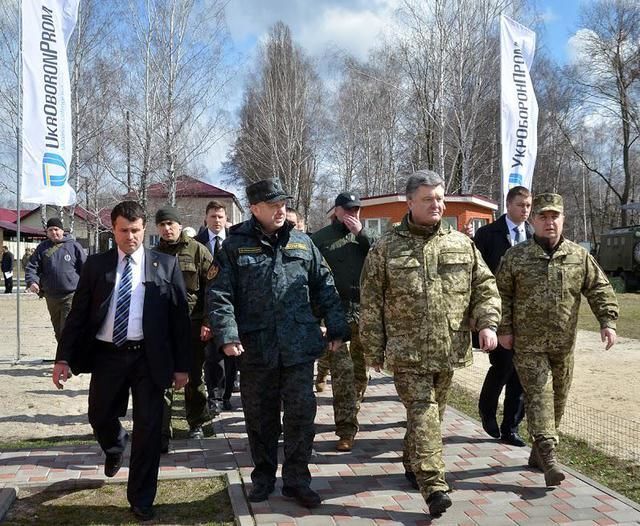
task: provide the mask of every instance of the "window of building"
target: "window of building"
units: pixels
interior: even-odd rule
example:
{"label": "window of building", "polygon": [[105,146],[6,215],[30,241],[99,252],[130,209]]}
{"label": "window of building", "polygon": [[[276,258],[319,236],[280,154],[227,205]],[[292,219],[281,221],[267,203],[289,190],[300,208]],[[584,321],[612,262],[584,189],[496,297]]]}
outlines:
{"label": "window of building", "polygon": [[457,230],[458,228],[458,218],[455,216],[443,216],[442,219],[443,224],[451,226],[453,229]]}
{"label": "window of building", "polygon": [[160,236],[158,235],[150,235],[149,238],[149,243],[150,247],[152,247],[156,246],[159,242]]}
{"label": "window of building", "polygon": [[483,218],[473,218],[471,221],[473,227],[473,231],[474,233],[478,231],[481,227],[486,225],[487,223],[487,219]]}

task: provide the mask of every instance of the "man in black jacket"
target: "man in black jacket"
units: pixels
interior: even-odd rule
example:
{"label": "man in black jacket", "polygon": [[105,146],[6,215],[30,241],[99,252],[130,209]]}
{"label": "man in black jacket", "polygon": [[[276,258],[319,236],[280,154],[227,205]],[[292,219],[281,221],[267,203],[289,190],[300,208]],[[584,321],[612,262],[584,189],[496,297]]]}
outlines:
{"label": "man in black jacket", "polygon": [[142,245],[146,220],[145,213],[137,202],[126,201],[116,205],[111,214],[113,232],[117,248],[89,257],[83,270],[57,352],[53,373],[53,383],[61,389],[71,370],[74,374],[92,372],[89,394],[89,420],[97,440],[106,455],[105,475],[112,478],[118,472],[129,436],[118,419],[126,412],[130,388],[133,396],[133,434],[127,496],[133,512],[138,519],[149,520],[155,515],[152,506],[156,493],[160,456],[164,390],[172,384],[177,390],[187,384],[190,361],[190,323],[184,282],[177,259],[173,256],[145,249]]}
{"label": "man in black jacket", "polygon": [[[308,465],[312,450],[316,404],[313,388],[314,361],[329,347],[333,352],[349,339],[350,332],[332,276],[319,251],[307,235],[294,229],[285,215],[286,194],[276,178],[257,182],[246,188],[253,218],[232,227],[209,274],[212,280],[206,293],[214,345],[228,356],[237,356],[241,375],[240,388],[248,438],[255,467],[251,475],[253,486],[248,497],[251,502],[265,501],[274,489],[278,460],[277,455],[279,435],[284,427],[283,495],[294,498],[302,505],[312,508],[320,503],[321,497],[310,488],[311,476]],[[323,337],[318,318],[324,318],[328,336]],[[285,411],[281,425],[281,405]]]}
{"label": "man in black jacket", "polygon": [[3,250],[0,269],[3,273],[5,288],[5,293],[11,293],[13,286],[13,276],[14,256],[9,250],[7,246],[3,246],[2,249]]}
{"label": "man in black jacket", "polygon": [[[479,410],[484,430],[493,437],[515,446],[525,446],[524,442],[518,433],[518,427],[524,416],[523,390],[513,364],[513,351],[499,346],[489,354],[490,367],[485,378],[479,399]],[[502,257],[509,248],[518,243],[532,237],[532,229],[527,222],[531,208],[532,199],[530,191],[526,187],[518,186],[509,190],[506,200],[506,213],[493,222],[480,228],[474,238],[474,242],[491,271],[495,274]],[[499,428],[496,419],[498,400],[503,387],[505,389],[504,412],[502,423]]]}

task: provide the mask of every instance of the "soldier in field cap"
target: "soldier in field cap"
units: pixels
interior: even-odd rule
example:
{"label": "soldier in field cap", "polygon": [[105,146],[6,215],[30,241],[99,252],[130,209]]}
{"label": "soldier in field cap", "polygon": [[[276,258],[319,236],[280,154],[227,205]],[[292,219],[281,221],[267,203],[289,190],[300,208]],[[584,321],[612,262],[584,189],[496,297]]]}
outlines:
{"label": "soldier in field cap", "polygon": [[[358,334],[359,309],[360,305],[360,278],[365,259],[370,249],[378,238],[378,234],[364,228],[360,220],[361,201],[355,192],[342,192],[336,197],[332,223],[313,234],[312,239],[331,268],[347,319],[351,326],[351,341],[343,345],[337,352],[328,354],[332,378],[334,419],[336,427],[335,432],[339,438],[335,448],[339,451],[350,451],[359,428],[357,415],[368,383],[368,369]],[[324,359],[318,362],[318,376],[316,382],[316,388],[324,382],[327,372],[322,370]]]}
{"label": "soldier in field cap", "polygon": [[[248,496],[251,502],[265,501],[274,490],[278,461],[277,457],[279,436],[284,430],[283,494],[308,507],[317,506],[322,499],[310,487],[311,477],[308,465],[312,450],[316,404],[313,388],[313,363],[327,348],[337,351],[349,337],[349,329],[331,273],[311,239],[286,220],[286,201],[290,198],[276,178],[253,183],[246,190],[252,215],[251,219],[230,228],[228,236],[216,256],[207,293],[209,317],[214,346],[229,356],[237,356],[240,373],[240,390],[251,454],[255,466],[251,476],[253,484]],[[323,338],[318,316],[324,319],[328,334]],[[285,408],[281,425],[281,405]]]}
{"label": "soldier in field cap", "polygon": [[560,468],[555,455],[555,448],[558,442],[558,429],[564,411],[573,374],[574,349],[581,296],[585,296],[600,325],[602,342],[606,342],[606,351],[616,342],[616,321],[618,317],[618,306],[615,294],[604,273],[590,254],[581,246],[563,238],[564,209],[562,196],[554,193],[541,193],[534,198],[532,224],[534,231],[533,238],[514,246],[506,252],[497,271],[496,278],[502,302],[502,318],[498,331],[499,342],[502,347],[515,351],[513,361],[524,391],[529,432],[533,442],[529,465],[543,470],[546,486],[558,486],[565,477]]}

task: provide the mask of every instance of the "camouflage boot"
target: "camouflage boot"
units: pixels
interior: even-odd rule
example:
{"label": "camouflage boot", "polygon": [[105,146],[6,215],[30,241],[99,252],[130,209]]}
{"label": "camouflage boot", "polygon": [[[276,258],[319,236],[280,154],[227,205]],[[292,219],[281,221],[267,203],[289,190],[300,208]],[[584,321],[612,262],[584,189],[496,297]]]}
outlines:
{"label": "camouflage boot", "polygon": [[545,484],[548,486],[558,486],[565,477],[564,473],[561,471],[555,455],[555,446],[552,439],[537,439],[534,448],[537,464],[544,471]]}
{"label": "camouflage boot", "polygon": [[537,449],[536,443],[535,441],[532,445],[530,455],[528,461],[528,466],[535,469],[541,469],[540,466],[537,461],[537,453],[536,449]]}

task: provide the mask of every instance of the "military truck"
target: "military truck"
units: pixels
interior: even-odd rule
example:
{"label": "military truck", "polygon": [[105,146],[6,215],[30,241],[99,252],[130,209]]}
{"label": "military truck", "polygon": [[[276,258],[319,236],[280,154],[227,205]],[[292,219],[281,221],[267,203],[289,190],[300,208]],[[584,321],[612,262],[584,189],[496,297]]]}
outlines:
{"label": "military truck", "polygon": [[624,227],[614,228],[601,235],[600,241],[596,255],[598,262],[607,275],[613,278],[618,278],[623,282],[625,292],[637,290],[640,286],[640,225],[635,225]]}

